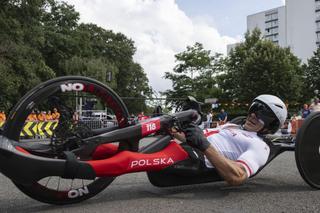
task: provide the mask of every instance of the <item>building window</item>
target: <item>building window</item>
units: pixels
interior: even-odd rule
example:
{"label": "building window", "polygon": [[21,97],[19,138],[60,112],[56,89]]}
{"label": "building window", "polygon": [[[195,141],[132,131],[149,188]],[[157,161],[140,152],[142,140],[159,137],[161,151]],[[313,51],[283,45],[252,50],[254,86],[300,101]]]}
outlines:
{"label": "building window", "polygon": [[316,12],[320,11],[320,1],[316,1],[315,4],[315,10]]}
{"label": "building window", "polygon": [[[272,22],[273,22],[275,23],[273,23],[269,25],[277,24],[278,16],[278,12],[276,11],[272,11],[274,12],[265,13],[265,23]],[[277,21],[275,22],[273,21]]]}
{"label": "building window", "polygon": [[265,35],[265,39],[270,40],[274,42],[274,41],[278,41],[279,40],[278,37],[279,39],[279,34],[277,33],[273,34],[271,34]]}
{"label": "building window", "polygon": [[318,32],[316,33],[317,41],[318,42],[320,42],[320,32]]}
{"label": "building window", "polygon": [[316,22],[316,31],[319,31],[320,33],[320,22]]}
{"label": "building window", "polygon": [[270,15],[266,15],[265,17],[266,21],[270,21],[271,20],[271,16]]}
{"label": "building window", "polygon": [[267,22],[266,24],[266,28],[270,28],[271,27],[271,23],[273,22]]}
{"label": "building window", "polygon": [[277,27],[278,25],[278,20],[273,20],[275,21],[266,22],[266,28]]}
{"label": "building window", "polygon": [[278,27],[273,27],[275,28],[269,28],[265,29],[266,35],[269,35],[278,33]]}
{"label": "building window", "polygon": [[278,13],[275,13],[270,16],[272,16],[272,20],[278,19]]}

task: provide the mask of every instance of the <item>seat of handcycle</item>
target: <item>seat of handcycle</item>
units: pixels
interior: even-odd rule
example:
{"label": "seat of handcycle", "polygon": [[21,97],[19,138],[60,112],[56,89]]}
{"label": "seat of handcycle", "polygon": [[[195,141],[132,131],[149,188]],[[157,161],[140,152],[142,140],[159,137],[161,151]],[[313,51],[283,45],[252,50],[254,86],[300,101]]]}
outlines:
{"label": "seat of handcycle", "polygon": [[211,182],[219,181],[223,180],[215,168],[207,168],[205,164],[204,156],[199,150],[195,149],[188,145],[182,142],[181,147],[189,154],[189,158],[185,160],[176,163],[160,171],[156,171],[148,172],[147,173],[149,179],[152,184],[158,187],[165,187],[174,186],[195,184]]}

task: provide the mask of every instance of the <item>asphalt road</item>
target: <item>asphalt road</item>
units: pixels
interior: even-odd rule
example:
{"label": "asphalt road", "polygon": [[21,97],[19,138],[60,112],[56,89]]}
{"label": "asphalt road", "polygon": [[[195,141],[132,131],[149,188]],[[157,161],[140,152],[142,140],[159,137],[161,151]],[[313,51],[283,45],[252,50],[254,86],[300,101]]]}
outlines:
{"label": "asphalt road", "polygon": [[151,185],[145,173],[141,173],[125,175],[118,178],[105,190],[92,199],[76,204],[64,206],[57,206],[45,204],[31,199],[22,193],[13,185],[11,181],[0,174],[0,212],[66,212],[70,213],[75,212],[113,212],[117,213],[128,212],[132,213],[137,212],[159,212],[163,213],[178,212],[232,212],[236,213],[241,212],[320,212],[320,201],[319,203],[320,192],[309,187],[300,176],[296,167],[293,152],[288,152],[280,155],[258,175],[248,181],[245,185],[238,187],[228,187],[224,182],[166,188],[158,188]]}

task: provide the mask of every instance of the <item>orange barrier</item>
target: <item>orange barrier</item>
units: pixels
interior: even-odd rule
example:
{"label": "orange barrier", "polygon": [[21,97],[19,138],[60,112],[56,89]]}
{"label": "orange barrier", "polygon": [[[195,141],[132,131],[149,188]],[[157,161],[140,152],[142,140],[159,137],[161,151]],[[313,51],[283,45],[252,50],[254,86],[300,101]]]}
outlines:
{"label": "orange barrier", "polygon": [[304,120],[305,119],[298,119],[296,120],[292,120],[291,123],[292,131],[291,129],[291,134],[296,134],[298,131],[300,127],[301,129],[302,124]]}

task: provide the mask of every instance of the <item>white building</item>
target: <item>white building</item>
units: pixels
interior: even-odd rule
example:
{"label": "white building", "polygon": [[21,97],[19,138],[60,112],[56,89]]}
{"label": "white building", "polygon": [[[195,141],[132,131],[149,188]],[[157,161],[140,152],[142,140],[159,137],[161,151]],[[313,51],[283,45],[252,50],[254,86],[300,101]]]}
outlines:
{"label": "white building", "polygon": [[[314,52],[320,44],[320,0],[286,0],[286,5],[281,7],[276,8],[261,12],[247,16],[247,29],[251,31],[256,27],[260,29],[266,39],[269,39],[283,47],[290,47],[292,52],[304,62],[311,57],[312,57]],[[233,44],[227,47],[229,52],[232,47]]]}
{"label": "white building", "polygon": [[[313,53],[317,48],[318,43],[320,40],[319,22],[320,20],[320,0],[290,0],[286,2],[286,16],[287,24],[286,29],[287,33],[286,34],[287,46],[289,46],[294,54],[300,58],[305,62],[308,58],[312,57]],[[316,39],[318,35],[319,39]]]}
{"label": "white building", "polygon": [[247,16],[247,29],[251,31],[255,28],[259,28],[265,38],[271,40],[275,43],[279,44],[281,46],[285,46],[286,44],[286,8],[287,7],[284,6],[258,13],[251,15]]}

